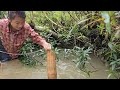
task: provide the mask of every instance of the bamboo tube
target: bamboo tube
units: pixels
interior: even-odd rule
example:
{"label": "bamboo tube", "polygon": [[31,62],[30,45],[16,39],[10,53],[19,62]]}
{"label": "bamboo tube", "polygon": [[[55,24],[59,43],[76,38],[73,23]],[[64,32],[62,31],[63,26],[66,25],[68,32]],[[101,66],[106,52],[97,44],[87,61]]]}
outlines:
{"label": "bamboo tube", "polygon": [[57,75],[56,66],[56,58],[55,54],[52,50],[48,50],[47,53],[47,69],[48,79],[57,79]]}

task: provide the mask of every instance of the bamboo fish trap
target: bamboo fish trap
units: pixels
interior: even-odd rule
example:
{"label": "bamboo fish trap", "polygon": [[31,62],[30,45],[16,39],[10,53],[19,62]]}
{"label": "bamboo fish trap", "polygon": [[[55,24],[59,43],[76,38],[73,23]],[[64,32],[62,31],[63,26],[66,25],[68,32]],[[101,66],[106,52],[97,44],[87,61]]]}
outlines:
{"label": "bamboo fish trap", "polygon": [[47,69],[48,79],[57,79],[57,75],[56,66],[56,58],[55,53],[51,50],[47,50]]}

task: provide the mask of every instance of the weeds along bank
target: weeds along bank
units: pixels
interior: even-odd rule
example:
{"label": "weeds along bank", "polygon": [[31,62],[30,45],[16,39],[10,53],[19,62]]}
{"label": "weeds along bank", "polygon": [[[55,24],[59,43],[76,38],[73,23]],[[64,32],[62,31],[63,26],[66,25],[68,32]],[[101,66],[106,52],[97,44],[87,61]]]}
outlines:
{"label": "weeds along bank", "polygon": [[[97,54],[98,56],[102,56],[107,63],[109,64],[111,72],[112,74],[112,71],[119,72],[120,70],[120,42],[119,38],[120,34],[119,23],[119,12],[115,11],[67,11],[26,11],[27,17],[27,21],[31,26],[37,32],[42,36],[49,42],[52,44],[54,50],[58,56],[59,58],[60,49],[58,48],[62,48],[65,49],[67,54],[64,55],[66,55],[65,57],[69,56],[69,53],[73,53],[77,55],[77,57],[75,60],[76,65],[80,68],[84,67],[86,62],[89,57],[89,52],[93,52]],[[40,55],[44,57],[42,58],[45,58],[45,54],[44,50],[42,50],[31,55],[27,55],[24,53],[33,52],[42,48],[37,45],[32,43],[30,39],[27,40],[27,41],[21,49],[21,53],[24,54],[21,58],[23,63],[27,63],[29,65],[36,65],[38,61],[36,60],[33,61],[34,57]],[[1,11],[0,13],[1,17],[7,17],[7,11]]]}

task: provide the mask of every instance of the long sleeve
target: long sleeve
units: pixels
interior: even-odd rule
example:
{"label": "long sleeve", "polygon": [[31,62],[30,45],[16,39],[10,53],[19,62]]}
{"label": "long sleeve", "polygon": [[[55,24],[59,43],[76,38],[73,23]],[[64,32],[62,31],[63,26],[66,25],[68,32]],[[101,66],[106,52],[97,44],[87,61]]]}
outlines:
{"label": "long sleeve", "polygon": [[0,19],[0,33],[3,28],[3,21],[4,20]]}
{"label": "long sleeve", "polygon": [[2,33],[2,31],[4,26],[4,22],[3,19],[0,19],[0,38]]}
{"label": "long sleeve", "polygon": [[33,39],[32,40],[33,42],[38,44],[42,46],[44,46],[46,42],[47,41],[36,32],[35,33],[34,29],[32,29],[28,24],[28,29],[29,37]]}
{"label": "long sleeve", "polygon": [[9,19],[0,19],[0,32],[5,31],[3,32],[8,32],[8,28],[7,28],[9,23],[8,20]]}
{"label": "long sleeve", "polygon": [[0,19],[0,31],[2,29],[3,25],[3,21],[4,20]]}

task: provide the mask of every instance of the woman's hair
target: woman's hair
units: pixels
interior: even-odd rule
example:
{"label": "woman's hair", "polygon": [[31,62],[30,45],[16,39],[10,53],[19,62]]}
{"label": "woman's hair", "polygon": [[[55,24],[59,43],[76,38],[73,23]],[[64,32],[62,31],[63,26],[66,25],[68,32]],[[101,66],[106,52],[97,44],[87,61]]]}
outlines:
{"label": "woman's hair", "polygon": [[17,15],[22,18],[25,19],[26,17],[25,11],[8,11],[8,17],[10,20],[14,19],[16,15]]}

